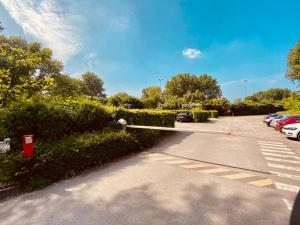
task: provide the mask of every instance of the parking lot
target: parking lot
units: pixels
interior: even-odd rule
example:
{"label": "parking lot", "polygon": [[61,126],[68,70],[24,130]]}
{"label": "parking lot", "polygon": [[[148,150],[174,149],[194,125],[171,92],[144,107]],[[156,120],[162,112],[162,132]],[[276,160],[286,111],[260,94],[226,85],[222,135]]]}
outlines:
{"label": "parking lot", "polygon": [[14,198],[0,204],[0,224],[10,225],[25,224],[137,224],[200,224],[227,225],[238,224],[249,225],[257,224],[288,225],[292,207],[300,185],[300,142],[287,139],[278,132],[262,123],[262,116],[246,116],[244,117],[222,117],[206,123],[177,123],[176,127],[187,128],[231,131],[231,135],[225,135],[178,132],[167,137],[154,147],[139,154],[101,168],[95,169],[75,178],[54,184],[45,189]]}

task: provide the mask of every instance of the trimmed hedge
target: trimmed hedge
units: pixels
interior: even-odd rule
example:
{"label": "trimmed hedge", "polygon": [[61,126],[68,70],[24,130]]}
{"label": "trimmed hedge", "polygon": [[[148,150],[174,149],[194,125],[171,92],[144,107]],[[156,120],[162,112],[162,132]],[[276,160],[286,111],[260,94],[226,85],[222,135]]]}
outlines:
{"label": "trimmed hedge", "polygon": [[242,103],[232,104],[230,110],[232,114],[236,116],[243,115],[262,115],[270,113],[274,113],[278,111],[283,111],[284,109],[282,105],[266,104],[258,104],[260,103],[252,104],[248,104],[241,102]]}
{"label": "trimmed hedge", "polygon": [[133,136],[128,133],[120,131],[105,130],[101,132],[86,133],[78,135],[72,135],[55,142],[37,143],[35,150],[35,154],[34,159],[27,161],[18,155],[9,155],[6,159],[1,162],[0,167],[1,171],[6,171],[6,174],[1,173],[2,177],[6,177],[16,181],[23,187],[29,190],[49,184],[62,178],[73,176],[80,171],[89,167],[105,163],[137,151],[141,148],[140,144]]}
{"label": "trimmed hedge", "polygon": [[210,115],[210,112],[205,110],[194,109],[193,111],[192,109],[193,118],[195,122],[203,122],[207,121]]}
{"label": "trimmed hedge", "polygon": [[11,137],[19,139],[22,135],[30,133],[34,135],[36,139],[49,140],[59,139],[59,138],[76,133],[82,133],[88,131],[93,131],[100,130],[108,126],[112,120],[110,115],[106,108],[97,102],[84,99],[76,100],[52,100],[40,98],[31,98],[33,99],[24,100],[17,102],[9,106],[7,110],[5,125]]}
{"label": "trimmed hedge", "polygon": [[216,110],[209,110],[210,115],[208,116],[211,118],[217,118],[218,116],[218,111]]}

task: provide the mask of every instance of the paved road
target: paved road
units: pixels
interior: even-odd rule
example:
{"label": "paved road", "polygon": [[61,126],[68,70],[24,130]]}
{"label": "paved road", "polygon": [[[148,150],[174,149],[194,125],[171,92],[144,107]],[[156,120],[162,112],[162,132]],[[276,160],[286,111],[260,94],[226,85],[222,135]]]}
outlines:
{"label": "paved road", "polygon": [[290,209],[296,196],[297,189],[300,185],[299,172],[300,143],[286,139],[279,134],[261,123],[261,117],[251,117],[221,118],[205,124],[179,124],[175,126],[188,128],[231,130],[232,136],[216,135],[177,133],[163,140],[159,145],[140,154],[71,179],[57,183],[43,190],[23,195],[0,204],[0,224],[11,225],[25,224],[32,225],[70,225],[109,225],[113,224],[120,225],[132,224],[136,225],[151,224],[156,225],[171,224],[232,225],[237,224],[250,225],[289,225]]}

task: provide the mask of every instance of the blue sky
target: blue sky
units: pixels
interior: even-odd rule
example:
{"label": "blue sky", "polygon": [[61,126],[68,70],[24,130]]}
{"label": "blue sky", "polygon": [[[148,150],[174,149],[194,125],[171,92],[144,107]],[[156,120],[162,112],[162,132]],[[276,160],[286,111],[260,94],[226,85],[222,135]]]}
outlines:
{"label": "blue sky", "polygon": [[[293,85],[284,76],[288,51],[295,45],[300,36],[300,19],[299,15],[300,1],[258,0],[245,1],[239,0],[181,0],[53,0],[0,0],[0,20],[5,25],[4,35],[19,35],[30,41],[35,40],[42,42],[44,46],[52,48],[55,57],[63,61],[65,66],[64,71],[75,77],[79,77],[81,73],[89,70],[98,74],[104,81],[107,95],[111,95],[120,91],[125,91],[133,95],[140,96],[142,88],[152,85],[159,85],[158,78],[163,78],[163,85],[169,78],[178,73],[186,72],[196,74],[208,73],[217,79],[221,85],[224,96],[232,100],[260,90],[276,87],[287,87],[292,89]],[[243,82],[246,78],[248,80],[247,88]]]}

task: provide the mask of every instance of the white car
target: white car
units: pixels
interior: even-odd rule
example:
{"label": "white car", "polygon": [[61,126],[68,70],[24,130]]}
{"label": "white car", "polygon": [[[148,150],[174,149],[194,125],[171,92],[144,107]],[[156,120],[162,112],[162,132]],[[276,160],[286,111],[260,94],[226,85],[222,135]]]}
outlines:
{"label": "white car", "polygon": [[300,142],[300,123],[295,123],[286,125],[282,128],[282,132],[286,137],[291,138],[295,138],[299,140]]}

